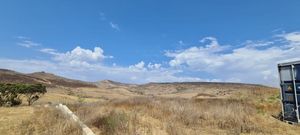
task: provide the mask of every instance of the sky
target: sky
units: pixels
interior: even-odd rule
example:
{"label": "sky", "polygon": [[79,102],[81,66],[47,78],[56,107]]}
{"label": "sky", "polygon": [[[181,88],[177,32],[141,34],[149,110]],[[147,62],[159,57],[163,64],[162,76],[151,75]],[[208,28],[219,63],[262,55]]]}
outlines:
{"label": "sky", "polygon": [[8,0],[0,0],[0,68],[10,69],[25,73],[44,71],[70,78],[93,82],[106,79],[127,83],[170,82],[198,81],[217,82],[235,82],[261,84],[271,86],[278,86],[277,63],[300,59],[300,1],[296,0],[285,1],[281,0],[253,0],[249,1],[233,0],[222,1],[218,0],[190,0],[186,1],[172,0],[127,0],[90,0],[86,1],[72,0],[30,0],[26,1]]}

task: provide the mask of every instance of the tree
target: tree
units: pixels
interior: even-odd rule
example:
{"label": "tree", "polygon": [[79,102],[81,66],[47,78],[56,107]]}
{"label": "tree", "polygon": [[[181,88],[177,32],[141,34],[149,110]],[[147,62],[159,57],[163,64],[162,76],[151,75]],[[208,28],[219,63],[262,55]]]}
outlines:
{"label": "tree", "polygon": [[45,94],[47,91],[46,92],[46,87],[40,84],[35,84],[37,85],[30,85],[24,86],[22,93],[27,97],[27,101],[29,106],[34,102],[38,100],[39,99],[41,95]]}
{"label": "tree", "polygon": [[0,106],[6,105],[7,106],[11,106],[18,105],[22,103],[22,101],[20,98],[21,95],[23,95],[28,98],[27,99],[28,105],[30,105],[34,102],[38,100],[42,94],[46,93],[46,87],[40,84],[14,84],[0,83]]}

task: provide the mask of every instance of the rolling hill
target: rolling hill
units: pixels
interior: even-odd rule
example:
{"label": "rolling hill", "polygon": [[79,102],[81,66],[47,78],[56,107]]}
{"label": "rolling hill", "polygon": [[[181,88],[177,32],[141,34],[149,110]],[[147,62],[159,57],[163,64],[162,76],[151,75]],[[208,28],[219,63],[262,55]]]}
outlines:
{"label": "rolling hill", "polygon": [[49,87],[55,87],[59,86],[66,87],[74,88],[83,87],[97,87],[94,84],[77,80],[75,80],[69,79],[52,74],[44,72],[38,72],[27,74],[22,73],[10,70],[4,69],[0,69],[0,82],[5,83],[30,83],[28,84],[40,83],[45,85]]}

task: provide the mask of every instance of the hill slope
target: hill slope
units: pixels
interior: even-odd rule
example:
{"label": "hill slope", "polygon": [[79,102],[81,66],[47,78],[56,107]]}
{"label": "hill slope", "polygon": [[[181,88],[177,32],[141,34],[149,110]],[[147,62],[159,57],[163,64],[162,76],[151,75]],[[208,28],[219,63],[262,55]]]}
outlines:
{"label": "hill slope", "polygon": [[112,91],[116,89],[122,89],[131,92],[143,95],[162,96],[172,96],[170,97],[177,96],[184,96],[182,97],[188,96],[189,99],[191,96],[195,96],[198,94],[207,95],[213,95],[214,97],[225,96],[231,96],[238,93],[248,92],[256,90],[260,90],[264,91],[269,90],[273,90],[278,91],[278,89],[276,88],[260,85],[253,84],[235,83],[212,82],[184,82],[162,83],[150,83],[137,85],[131,84],[126,84],[112,81],[108,80],[103,80],[105,81],[98,82],[96,85],[100,88],[107,90]]}
{"label": "hill slope", "polygon": [[4,69],[0,69],[0,82],[5,83],[27,83],[31,84],[40,83],[50,87],[54,87],[59,86],[75,88],[80,87],[96,87],[94,84],[86,82],[75,80],[65,78],[48,73],[43,72],[39,72],[28,74],[20,73],[15,71]]}

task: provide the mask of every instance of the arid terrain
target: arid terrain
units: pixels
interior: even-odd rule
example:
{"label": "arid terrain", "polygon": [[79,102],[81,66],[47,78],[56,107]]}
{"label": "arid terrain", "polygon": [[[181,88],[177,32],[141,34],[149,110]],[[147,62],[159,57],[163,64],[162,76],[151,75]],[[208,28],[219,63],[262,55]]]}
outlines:
{"label": "arid terrain", "polygon": [[210,134],[296,134],[300,132],[300,127],[282,122],[279,117],[281,111],[279,89],[260,85],[232,83],[191,82],[175,83],[151,83],[139,85],[131,84],[125,84],[108,80],[96,82],[87,82],[68,79],[44,72],[40,72],[29,74],[25,74],[7,70],[0,70],[0,82],[11,83],[41,83],[47,86],[47,93],[30,107],[24,104],[17,107],[0,107],[0,133],[8,135],[23,134],[33,135],[44,134],[48,135],[82,134],[79,127],[60,112],[53,107],[60,102],[66,105],[88,126],[92,129],[94,133],[101,135],[121,134],[154,135],[187,135]]}

